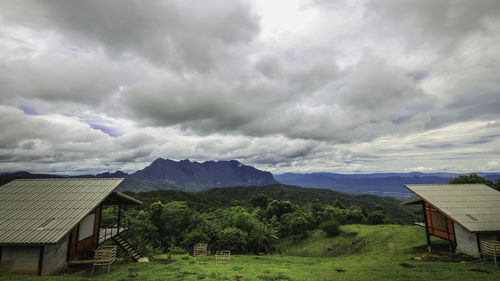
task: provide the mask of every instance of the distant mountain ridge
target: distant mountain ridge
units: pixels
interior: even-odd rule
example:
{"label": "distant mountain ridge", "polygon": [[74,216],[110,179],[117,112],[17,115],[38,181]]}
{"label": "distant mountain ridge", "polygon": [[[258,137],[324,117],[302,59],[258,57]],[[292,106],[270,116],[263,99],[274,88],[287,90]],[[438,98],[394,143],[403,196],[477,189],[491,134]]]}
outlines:
{"label": "distant mountain ridge", "polygon": [[[423,173],[419,172],[401,173],[346,174],[328,173],[323,172],[302,174],[298,173],[272,174],[241,163],[235,160],[225,161],[209,161],[201,163],[187,160],[177,161],[159,158],[146,167],[131,174],[120,171],[103,173],[95,175],[80,175],[71,177],[126,178],[118,190],[139,192],[161,190],[200,191],[218,187],[251,186],[260,186],[280,183],[290,185],[311,188],[320,188],[356,194],[369,194],[383,196],[389,196],[401,199],[413,196],[404,186],[404,184],[425,184],[448,183],[450,179],[460,175],[459,173]],[[0,186],[16,178],[38,178],[69,177],[62,175],[32,174],[28,172],[17,172],[13,173],[4,173],[0,175]],[[494,181],[500,177],[500,173],[490,173],[478,172],[479,175]]]}
{"label": "distant mountain ridge", "polygon": [[162,182],[185,187],[204,189],[215,187],[244,186],[249,186],[274,184],[278,183],[270,172],[262,171],[250,166],[247,166],[235,160],[221,161],[192,162],[188,160],[176,161],[160,158],[158,158],[145,168],[129,175],[125,178],[130,179],[148,181]]}
{"label": "distant mountain ridge", "polygon": [[[136,192],[143,191],[172,189],[186,191],[197,191],[220,187],[245,186],[258,186],[274,184],[279,184],[270,172],[262,171],[250,166],[245,165],[236,160],[222,161],[193,162],[189,160],[174,161],[168,159],[158,158],[146,167],[131,174],[122,171],[110,172],[106,172],[95,175],[86,175],[70,176],[72,177],[93,178],[125,178],[125,181],[120,185],[119,190],[123,191],[127,190]],[[59,175],[31,174],[28,172],[16,172],[14,173],[7,173],[0,175],[0,185],[4,184],[14,179],[31,178],[66,177]]]}
{"label": "distant mountain ridge", "polygon": [[[444,184],[449,183],[449,180],[459,175],[458,173],[428,173],[412,172],[410,173],[386,173],[364,174],[345,174],[323,173],[309,173],[305,174],[295,173],[276,174],[275,177],[279,182],[284,184],[312,188],[324,188],[332,190],[352,193],[357,194],[370,194],[384,196],[389,196],[399,198],[413,197],[413,193],[404,188],[404,184]],[[492,180],[496,180],[500,175],[493,173],[478,173],[479,175]]]}

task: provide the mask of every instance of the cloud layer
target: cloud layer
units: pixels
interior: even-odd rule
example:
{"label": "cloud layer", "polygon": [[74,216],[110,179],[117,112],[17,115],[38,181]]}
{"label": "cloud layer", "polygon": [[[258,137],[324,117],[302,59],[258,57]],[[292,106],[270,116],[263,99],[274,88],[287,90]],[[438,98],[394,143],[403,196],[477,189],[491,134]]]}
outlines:
{"label": "cloud layer", "polygon": [[496,1],[368,1],[244,1],[205,1],[201,4],[182,1],[39,1],[17,0],[0,2],[0,171],[26,170],[73,174],[120,169],[128,171],[140,168],[158,157],[178,159],[211,160],[237,159],[245,163],[276,172],[295,171],[366,172],[387,171],[499,171],[500,111],[500,50],[500,4]]}

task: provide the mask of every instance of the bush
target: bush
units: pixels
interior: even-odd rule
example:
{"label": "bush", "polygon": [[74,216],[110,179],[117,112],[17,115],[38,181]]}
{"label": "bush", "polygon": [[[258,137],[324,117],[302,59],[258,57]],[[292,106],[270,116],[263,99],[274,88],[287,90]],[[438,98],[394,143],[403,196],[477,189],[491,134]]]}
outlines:
{"label": "bush", "polygon": [[169,253],[173,255],[178,255],[187,254],[187,253],[186,249],[176,246],[174,246],[169,249]]}
{"label": "bush", "polygon": [[335,236],[339,234],[340,233],[339,224],[337,221],[333,220],[330,220],[325,222],[320,225],[320,229],[326,233],[328,237],[329,236]]}
{"label": "bush", "polygon": [[371,213],[370,213],[367,219],[368,224],[374,225],[383,224],[384,222],[385,216],[383,212],[379,211],[375,211]]}

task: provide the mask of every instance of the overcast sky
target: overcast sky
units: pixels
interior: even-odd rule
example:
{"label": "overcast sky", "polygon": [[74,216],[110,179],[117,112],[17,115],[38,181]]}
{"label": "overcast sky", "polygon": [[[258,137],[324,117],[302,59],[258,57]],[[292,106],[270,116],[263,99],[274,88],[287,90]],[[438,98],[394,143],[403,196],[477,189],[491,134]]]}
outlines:
{"label": "overcast sky", "polygon": [[254,1],[216,0],[211,1],[103,0],[80,1],[54,0],[35,1],[1,0],[0,5],[0,171],[26,170],[36,172],[74,174],[121,170],[129,172],[142,168],[158,157],[200,161],[233,159],[274,173],[322,171],[344,173],[392,172],[447,172],[500,171],[500,0],[436,0]]}

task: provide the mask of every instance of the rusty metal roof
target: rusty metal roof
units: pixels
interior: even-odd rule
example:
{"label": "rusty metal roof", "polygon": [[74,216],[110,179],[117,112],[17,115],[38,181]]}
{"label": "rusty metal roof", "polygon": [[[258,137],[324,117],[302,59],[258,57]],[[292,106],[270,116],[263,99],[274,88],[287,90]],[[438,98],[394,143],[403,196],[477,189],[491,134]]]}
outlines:
{"label": "rusty metal roof", "polygon": [[485,232],[500,231],[500,192],[483,184],[409,184],[404,186],[459,224],[471,232]]}
{"label": "rusty metal roof", "polygon": [[55,179],[18,179],[0,187],[0,245],[5,244],[53,244],[58,242],[88,214],[92,211],[116,189],[123,179],[69,178],[59,178]]}

